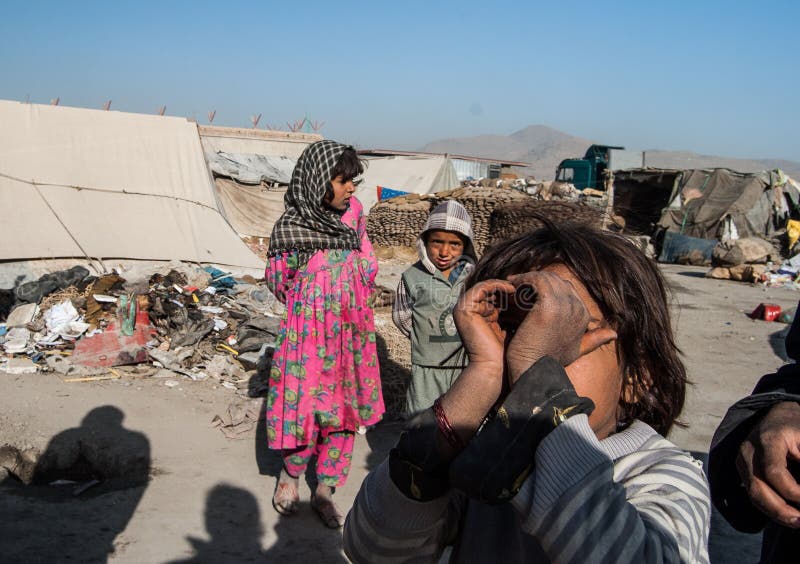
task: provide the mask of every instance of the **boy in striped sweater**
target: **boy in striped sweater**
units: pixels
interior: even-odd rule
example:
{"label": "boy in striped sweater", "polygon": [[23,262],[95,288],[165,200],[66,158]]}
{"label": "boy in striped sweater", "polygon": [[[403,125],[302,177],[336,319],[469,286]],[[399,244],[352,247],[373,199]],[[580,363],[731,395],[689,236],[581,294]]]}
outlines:
{"label": "boy in striped sweater", "polygon": [[672,332],[663,280],[655,264],[622,237],[577,224],[554,224],[541,217],[544,227],[489,250],[477,266],[453,315],[469,355],[469,363],[451,389],[430,408],[413,419],[389,458],[368,475],[349,514],[344,533],[345,552],[355,562],[437,562],[446,546],[452,546],[450,562],[708,562],[707,546],[710,510],[708,487],[700,463],[664,438],[683,407],[686,376]]}

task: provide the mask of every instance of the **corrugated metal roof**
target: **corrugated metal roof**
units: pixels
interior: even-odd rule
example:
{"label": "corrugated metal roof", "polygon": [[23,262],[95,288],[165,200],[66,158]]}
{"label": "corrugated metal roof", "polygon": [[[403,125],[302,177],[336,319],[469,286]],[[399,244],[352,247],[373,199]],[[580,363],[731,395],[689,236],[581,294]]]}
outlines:
{"label": "corrugated metal roof", "polygon": [[454,159],[466,160],[499,164],[505,166],[513,166],[526,167],[531,166],[531,163],[521,162],[491,158],[461,155],[446,153],[437,153],[414,151],[407,151],[380,149],[366,149],[357,151],[359,155],[368,156],[445,156]]}

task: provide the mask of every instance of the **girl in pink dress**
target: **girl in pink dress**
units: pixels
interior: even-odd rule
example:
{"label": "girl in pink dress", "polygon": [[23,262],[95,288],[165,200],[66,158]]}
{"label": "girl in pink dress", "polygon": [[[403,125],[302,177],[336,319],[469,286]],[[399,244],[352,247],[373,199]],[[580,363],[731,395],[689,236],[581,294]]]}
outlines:
{"label": "girl in pink dress", "polygon": [[289,515],[298,510],[298,477],[305,471],[312,456],[316,455],[317,487],[311,498],[311,505],[328,527],[337,528],[343,524],[343,516],[332,500],[333,489],[345,483],[350,468],[355,432],[360,427],[376,424],[384,413],[372,309],[367,304],[377,272],[377,262],[366,233],[362,205],[353,195],[356,177],[364,172],[354,148],[325,139],[310,145],[299,158],[285,197],[286,210],[273,228],[265,277],[271,290],[286,306],[271,367],[266,418],[268,446],[281,452],[284,463],[273,498],[273,506],[280,514]]}

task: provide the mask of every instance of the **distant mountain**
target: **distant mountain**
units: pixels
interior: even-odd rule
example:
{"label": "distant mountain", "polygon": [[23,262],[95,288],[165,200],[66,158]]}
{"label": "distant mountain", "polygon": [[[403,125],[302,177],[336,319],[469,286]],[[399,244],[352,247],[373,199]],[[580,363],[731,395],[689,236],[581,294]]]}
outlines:
{"label": "distant mountain", "polygon": [[484,157],[531,163],[531,167],[526,167],[522,172],[540,179],[552,179],[558,164],[567,157],[582,156],[592,141],[570,135],[543,125],[531,125],[508,136],[491,135],[439,140],[425,145],[421,150],[426,152],[447,153]]}
{"label": "distant mountain", "polygon": [[744,159],[713,156],[681,151],[665,151],[653,150],[646,152],[645,160],[648,166],[663,168],[676,168],[680,169],[701,168],[727,168],[741,172],[754,172],[779,168],[794,179],[800,179],[800,162],[776,159]]}
{"label": "distant mountain", "polygon": [[[582,157],[589,145],[597,142],[573,136],[543,125],[531,125],[508,136],[496,135],[485,135],[437,140],[425,145],[421,150],[426,152],[447,153],[493,158],[531,163],[530,167],[519,170],[523,174],[531,174],[539,179],[552,179],[559,163],[566,158]],[[776,159],[743,159],[712,156],[680,151],[646,150],[646,166],[681,169],[722,167],[742,172],[753,172],[768,169],[780,168],[788,175],[800,181],[800,162]]]}

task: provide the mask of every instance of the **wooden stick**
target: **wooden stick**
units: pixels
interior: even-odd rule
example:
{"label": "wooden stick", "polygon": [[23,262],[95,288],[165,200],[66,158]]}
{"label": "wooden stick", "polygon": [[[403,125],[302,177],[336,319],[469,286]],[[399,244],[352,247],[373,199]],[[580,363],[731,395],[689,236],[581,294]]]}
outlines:
{"label": "wooden stick", "polygon": [[68,383],[98,381],[119,379],[121,376],[118,374],[112,375],[92,376],[85,377],[65,378],[63,381]]}

